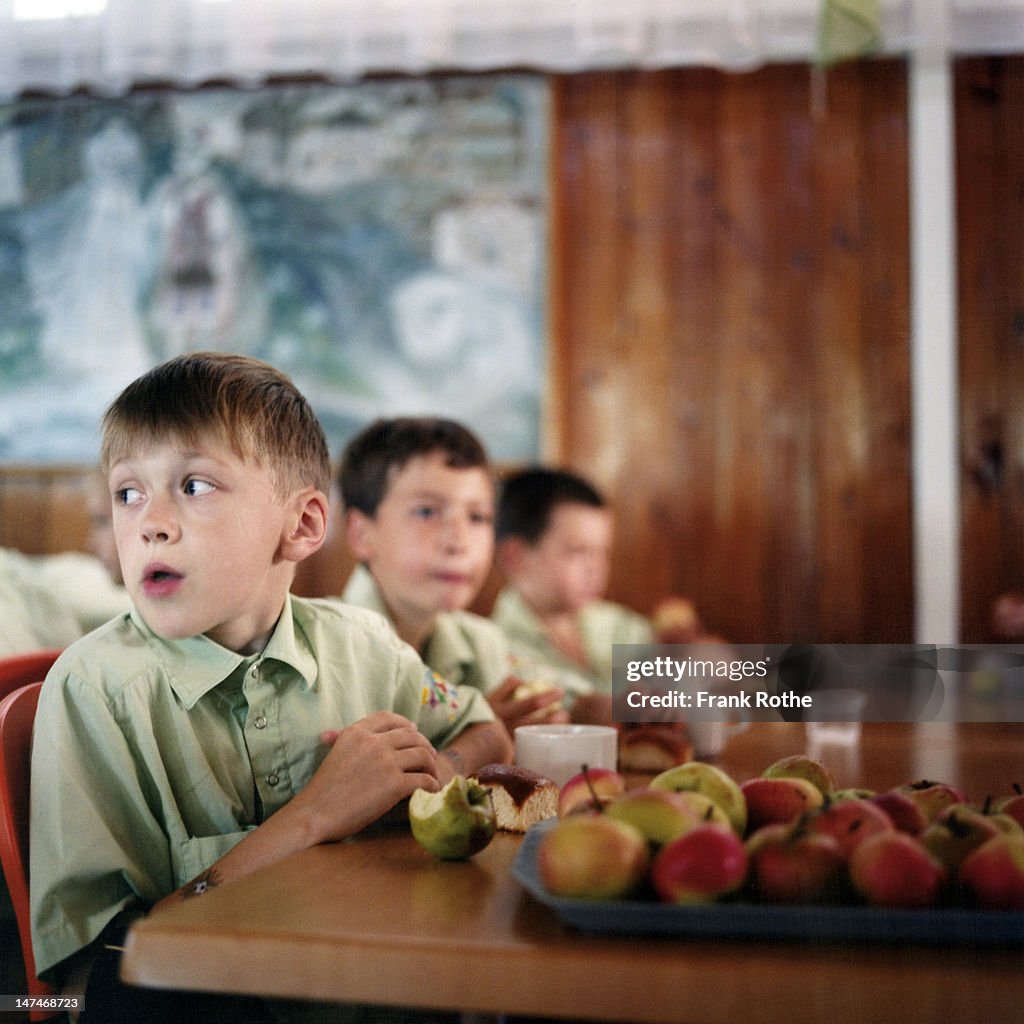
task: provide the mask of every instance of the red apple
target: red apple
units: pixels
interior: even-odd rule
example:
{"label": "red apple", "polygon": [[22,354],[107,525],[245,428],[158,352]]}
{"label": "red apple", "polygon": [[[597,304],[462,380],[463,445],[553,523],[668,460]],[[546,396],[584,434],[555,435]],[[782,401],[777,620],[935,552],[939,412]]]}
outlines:
{"label": "red apple", "polygon": [[631,825],[610,818],[603,814],[582,814],[559,820],[542,838],[538,846],[538,874],[545,888],[555,895],[597,900],[619,898],[637,887],[644,877],[649,860],[648,845],[643,835]]}
{"label": "red apple", "polygon": [[746,780],[740,786],[747,808],[747,834],[751,833],[768,824],[793,822],[801,816],[822,806],[824,799],[819,789],[806,779],[786,777],[780,778],[768,778],[760,777]]}
{"label": "red apple", "polygon": [[808,816],[805,827],[810,831],[833,836],[845,856],[848,860],[857,846],[869,837],[877,833],[895,830],[893,823],[885,812],[869,800],[851,799],[828,804],[819,811]]}
{"label": "red apple", "polygon": [[827,900],[837,891],[845,869],[845,858],[834,837],[783,824],[765,825],[746,842],[751,876],[758,894],[767,901],[791,903],[809,903]]}
{"label": "red apple", "polygon": [[690,831],[663,847],[654,859],[651,869],[651,881],[660,899],[665,902],[688,904],[710,902],[739,888],[746,879],[748,863],[743,841],[731,827],[717,824],[704,824]]}
{"label": "red apple", "polygon": [[959,873],[959,880],[974,896],[980,906],[989,909],[1012,910],[1024,910],[1024,837],[1001,834],[990,839],[974,851],[964,860]]}
{"label": "red apple", "polygon": [[946,868],[915,839],[904,832],[891,828],[867,838],[856,847],[850,859],[850,878],[856,890],[871,904],[889,907],[926,907],[934,904],[946,878]]}
{"label": "red apple", "polygon": [[894,789],[872,795],[869,800],[883,810],[889,817],[896,828],[911,835],[918,835],[924,831],[928,824],[928,820],[918,803],[906,793]]}
{"label": "red apple", "polygon": [[558,812],[560,818],[572,813],[597,810],[616,796],[624,792],[626,787],[624,777],[612,769],[602,768],[587,768],[564,783],[559,793]]}
{"label": "red apple", "polygon": [[946,783],[923,779],[897,787],[898,791],[905,793],[916,801],[929,822],[935,819],[940,811],[951,804],[964,803],[965,797],[962,791],[956,787]]}
{"label": "red apple", "polygon": [[987,841],[1002,832],[993,817],[962,804],[954,804],[943,809],[920,836],[921,843],[952,872],[956,872],[968,855]]}
{"label": "red apple", "polygon": [[693,794],[684,794],[666,790],[651,789],[647,787],[628,791],[612,799],[605,807],[604,812],[606,816],[629,823],[639,830],[652,845],[662,846],[705,822],[696,807],[686,797]]}

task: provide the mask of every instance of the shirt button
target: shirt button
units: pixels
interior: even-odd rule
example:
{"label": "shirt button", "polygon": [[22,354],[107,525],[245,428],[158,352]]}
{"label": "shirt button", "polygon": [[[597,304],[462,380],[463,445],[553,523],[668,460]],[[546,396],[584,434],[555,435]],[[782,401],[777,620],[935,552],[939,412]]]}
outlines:
{"label": "shirt button", "polygon": [[249,671],[250,677],[254,679],[258,677],[259,671],[257,667],[253,666]]}
{"label": "shirt button", "polygon": [[260,715],[255,718],[254,723],[253,723],[256,729],[261,730],[265,728],[267,724],[267,721],[265,717]]}
{"label": "shirt button", "polygon": [[276,786],[280,780],[278,774],[275,772],[273,772],[268,775],[266,780],[268,785],[272,787]]}

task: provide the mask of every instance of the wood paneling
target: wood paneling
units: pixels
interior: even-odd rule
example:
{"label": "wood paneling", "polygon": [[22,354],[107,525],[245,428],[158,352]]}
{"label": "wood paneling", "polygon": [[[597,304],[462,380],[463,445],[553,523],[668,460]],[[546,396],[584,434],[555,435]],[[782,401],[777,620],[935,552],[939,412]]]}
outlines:
{"label": "wood paneling", "polygon": [[871,62],[823,74],[825,102],[815,109],[809,68],[783,65],[740,76],[700,69],[570,76],[557,80],[554,150],[555,212],[553,457],[590,476],[613,499],[619,518],[612,595],[643,610],[665,592],[687,592],[696,598],[711,626],[735,640],[909,641],[913,634],[909,452],[909,304],[906,79],[902,62]]}
{"label": "wood paneling", "polygon": [[1003,590],[1024,588],[1024,256],[1024,59],[1013,57],[957,61],[955,79],[956,124],[960,402],[962,568],[962,635],[965,643],[991,640],[990,612],[992,600]]}

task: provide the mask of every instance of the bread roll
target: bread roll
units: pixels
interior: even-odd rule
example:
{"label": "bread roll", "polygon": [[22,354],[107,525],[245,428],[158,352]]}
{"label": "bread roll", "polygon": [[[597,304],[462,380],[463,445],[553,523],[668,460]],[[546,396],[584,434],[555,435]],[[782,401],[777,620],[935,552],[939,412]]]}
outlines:
{"label": "bread roll", "polygon": [[622,728],[618,741],[618,771],[623,772],[657,773],[692,759],[694,750],[686,737],[682,723],[640,725]]}

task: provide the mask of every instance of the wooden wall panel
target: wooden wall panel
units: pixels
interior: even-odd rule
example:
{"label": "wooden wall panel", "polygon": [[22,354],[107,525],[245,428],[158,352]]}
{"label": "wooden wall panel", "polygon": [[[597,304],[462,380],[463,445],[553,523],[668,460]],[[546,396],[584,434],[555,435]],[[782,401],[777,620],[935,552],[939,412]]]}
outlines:
{"label": "wooden wall panel", "polygon": [[991,640],[990,607],[999,592],[1024,589],[1024,58],[968,58],[957,63],[955,78],[956,121],[960,397],[962,572],[962,636],[966,643]]}
{"label": "wooden wall panel", "polygon": [[823,107],[813,110],[811,73],[806,67],[771,67],[743,76],[698,69],[571,76],[559,80],[554,141],[556,202],[554,457],[592,477],[613,499],[619,518],[612,595],[643,610],[664,592],[691,592],[712,626],[736,640],[907,641],[913,636],[909,465],[907,148],[905,68],[898,62],[874,62],[827,73]]}

